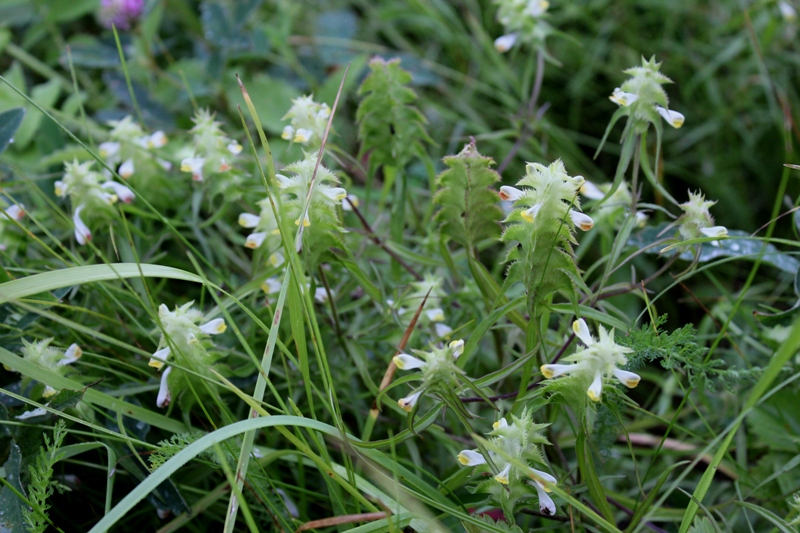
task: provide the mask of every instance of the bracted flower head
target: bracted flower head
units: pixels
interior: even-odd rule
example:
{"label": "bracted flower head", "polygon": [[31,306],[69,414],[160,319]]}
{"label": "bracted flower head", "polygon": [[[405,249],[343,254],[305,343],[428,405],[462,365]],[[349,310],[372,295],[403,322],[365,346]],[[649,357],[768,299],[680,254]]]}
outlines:
{"label": "bracted flower head", "polygon": [[591,381],[586,393],[592,400],[597,402],[601,400],[604,380],[612,376],[630,388],[636,387],[640,379],[638,375],[618,368],[627,364],[627,354],[634,350],[619,345],[614,342],[614,330],[608,332],[600,325],[599,330],[599,339],[595,339],[590,333],[588,326],[582,318],[573,322],[573,332],[586,347],[563,360],[574,364],[550,364],[542,365],[541,371],[545,378],[554,379],[562,375],[582,376]]}
{"label": "bracted flower head", "polygon": [[497,20],[504,26],[505,34],[494,41],[495,47],[501,53],[510,49],[518,42],[530,44],[535,47],[543,46],[546,38],[553,30],[543,19],[549,7],[549,2],[545,0],[493,0],[498,6]]}
{"label": "bracted flower head", "polygon": [[204,363],[203,358],[208,355],[202,341],[213,335],[221,334],[227,329],[224,320],[220,318],[206,321],[202,312],[191,307],[193,301],[171,311],[163,303],[159,307],[158,312],[163,332],[159,343],[159,347],[148,364],[158,369],[163,367],[166,360],[172,354],[173,348],[196,363]]}
{"label": "bracted flower head", "polygon": [[212,183],[214,190],[229,194],[233,190],[230,186],[238,183],[238,178],[231,163],[232,159],[242,151],[242,147],[238,142],[227,137],[221,128],[221,123],[215,120],[215,116],[208,109],[202,109],[197,111],[192,119],[195,125],[190,131],[193,135],[194,154],[182,160],[180,170],[192,174],[193,181],[202,182],[211,177],[217,177]]}
{"label": "bracted flower head", "polygon": [[[60,350],[51,346],[54,338],[49,338],[31,343],[23,340],[22,354],[24,359],[60,375],[65,375],[68,370],[67,366],[72,364],[79,360],[83,353],[81,348],[76,344],[72,344],[65,350]],[[44,398],[48,398],[56,394],[59,391],[49,385],[45,385],[42,395]],[[23,378],[24,383],[28,381],[28,378]],[[11,370],[7,366],[6,370]]]}
{"label": "bracted flower head", "polygon": [[305,145],[313,149],[318,148],[321,144],[331,111],[327,104],[315,102],[312,95],[307,95],[292,100],[292,106],[283,118],[283,120],[291,119],[291,124],[285,127],[281,138]]}
{"label": "bracted flower head", "polygon": [[458,357],[463,353],[464,341],[460,339],[450,342],[446,347],[434,348],[430,351],[412,350],[418,357],[404,353],[396,355],[393,359],[395,366],[402,370],[421,370],[420,377],[423,383],[417,392],[420,394],[427,391],[433,392],[457,390],[461,387],[457,377],[464,373],[456,364]]}
{"label": "bracted flower head", "polygon": [[[714,226],[714,218],[710,213],[709,208],[716,204],[716,201],[707,201],[701,192],[693,193],[689,191],[689,200],[679,206],[684,212],[682,216],[675,222],[678,226],[681,237],[685,240],[707,237],[722,238],[727,237],[727,229],[722,226]],[[715,240],[712,244],[718,244]]]}
{"label": "bracted flower head", "polygon": [[632,118],[638,131],[646,130],[649,124],[656,124],[659,120],[659,115],[674,128],[680,128],[684,121],[684,116],[680,113],[668,109],[668,99],[662,85],[673,82],[668,78],[659,72],[661,64],[656,62],[654,56],[649,60],[642,59],[641,66],[628,69],[623,72],[632,77],[615,89],[609,98],[624,110],[623,114]]}
{"label": "bracted flower head", "polygon": [[[540,432],[548,424],[534,424],[530,413],[526,410],[521,413],[520,417],[510,416],[511,423],[504,417],[494,423],[493,430],[489,433],[493,445],[501,449],[504,453],[489,452],[489,458],[496,469],[493,479],[498,485],[494,486],[488,485],[489,491],[500,499],[508,500],[511,509],[516,501],[528,495],[531,487],[535,489],[539,499],[540,510],[544,513],[551,515],[555,514],[555,504],[548,494],[551,490],[550,486],[557,484],[557,479],[549,473],[531,467],[530,462],[544,464],[544,457],[539,446],[548,442]],[[488,464],[487,457],[477,450],[462,450],[457,457],[460,465],[478,467]],[[526,465],[524,469],[518,468],[518,463]]]}

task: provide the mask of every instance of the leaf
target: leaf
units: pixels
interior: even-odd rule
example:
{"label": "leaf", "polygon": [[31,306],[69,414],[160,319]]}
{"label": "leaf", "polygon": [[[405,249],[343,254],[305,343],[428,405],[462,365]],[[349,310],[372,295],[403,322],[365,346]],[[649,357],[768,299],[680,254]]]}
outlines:
{"label": "leaf", "polygon": [[494,162],[492,158],[483,156],[477,151],[475,140],[471,140],[458,155],[444,157],[443,161],[448,168],[437,177],[436,183],[439,188],[433,200],[441,209],[435,214],[435,220],[441,224],[441,231],[473,253],[476,244],[487,239],[497,240],[500,236],[501,230],[500,224],[503,214],[498,204],[498,195],[491,187],[501,179],[499,174],[489,168]]}
{"label": "leaf", "polygon": [[3,152],[12,140],[15,133],[20,126],[25,115],[25,108],[15,108],[10,110],[0,113],[0,155]]}
{"label": "leaf", "polygon": [[[24,504],[17,494],[7,485],[4,485],[0,491],[0,532],[5,533],[26,533],[26,529],[24,525],[23,510]],[[19,446],[12,441],[10,455],[4,466],[7,483],[20,494],[24,495],[20,478],[20,473],[22,458]]]}

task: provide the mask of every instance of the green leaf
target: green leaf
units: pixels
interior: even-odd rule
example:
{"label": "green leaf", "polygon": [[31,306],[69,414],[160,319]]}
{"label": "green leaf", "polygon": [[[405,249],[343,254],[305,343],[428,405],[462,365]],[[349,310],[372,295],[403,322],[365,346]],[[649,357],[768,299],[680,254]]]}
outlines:
{"label": "green leaf", "polygon": [[492,158],[483,156],[478,152],[474,139],[457,155],[444,157],[443,161],[448,168],[437,177],[436,183],[439,189],[434,198],[434,203],[442,208],[435,214],[435,220],[441,224],[441,231],[473,253],[476,244],[486,239],[499,239],[501,232],[500,221],[503,215],[498,203],[498,195],[491,187],[501,179],[499,174],[489,168],[494,162]]}
{"label": "green leaf", "polygon": [[587,443],[586,432],[582,429],[576,441],[576,453],[578,460],[579,469],[583,480],[586,484],[591,498],[603,517],[610,523],[614,523],[614,515],[606,498],[605,493],[596,471],[590,449]]}
{"label": "green leaf", "polygon": [[3,152],[12,140],[15,133],[20,126],[25,115],[25,108],[15,108],[4,112],[0,113],[0,155]]}
{"label": "green leaf", "polygon": [[0,491],[0,530],[4,533],[26,533],[26,529],[24,525],[23,510],[24,503],[14,491],[15,489],[21,496],[25,494],[22,488],[20,477],[20,473],[22,458],[19,446],[12,441],[10,454],[8,460],[5,462],[4,467],[6,478],[6,482]]}

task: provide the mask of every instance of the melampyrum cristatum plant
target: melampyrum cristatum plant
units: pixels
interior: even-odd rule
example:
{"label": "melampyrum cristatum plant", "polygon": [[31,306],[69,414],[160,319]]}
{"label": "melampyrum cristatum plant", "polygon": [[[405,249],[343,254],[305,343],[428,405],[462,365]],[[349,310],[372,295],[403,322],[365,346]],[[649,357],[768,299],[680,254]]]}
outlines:
{"label": "melampyrum cristatum plant", "polygon": [[508,223],[501,240],[512,245],[505,259],[510,264],[507,277],[509,282],[521,281],[528,292],[528,308],[531,318],[537,316],[537,306],[558,290],[577,305],[577,299],[573,278],[579,279],[580,275],[574,258],[573,245],[577,244],[574,235],[575,227],[588,232],[593,226],[592,219],[579,211],[578,193],[586,180],[581,176],[568,176],[561,160],[557,160],[549,166],[533,163],[528,163],[526,175],[517,183],[517,187],[503,186],[500,190],[500,198],[513,202],[513,209],[504,222]]}
{"label": "melampyrum cristatum plant", "polygon": [[505,34],[495,40],[494,45],[497,50],[502,53],[508,51],[517,44],[527,44],[538,50],[543,50],[546,38],[553,32],[553,28],[544,20],[550,4],[547,0],[493,0],[498,5],[497,20],[503,25]]}
{"label": "melampyrum cristatum plant", "polygon": [[[532,415],[528,409],[524,409],[519,416],[509,415],[510,423],[503,417],[493,424],[493,430],[487,434],[491,437],[490,442],[502,451],[502,455],[493,451],[488,451],[488,456],[479,450],[464,450],[459,453],[457,459],[461,465],[484,469],[488,467],[494,475],[491,479],[481,482],[474,491],[489,494],[491,503],[499,505],[504,512],[506,519],[513,523],[515,513],[518,507],[526,505],[526,500],[535,495],[538,500],[540,512],[546,515],[556,515],[556,505],[548,493],[552,491],[551,486],[557,484],[557,479],[549,473],[530,466],[529,464],[546,465],[545,458],[539,446],[550,443],[540,432],[550,424],[535,424]],[[511,459],[520,464],[513,464]]]}

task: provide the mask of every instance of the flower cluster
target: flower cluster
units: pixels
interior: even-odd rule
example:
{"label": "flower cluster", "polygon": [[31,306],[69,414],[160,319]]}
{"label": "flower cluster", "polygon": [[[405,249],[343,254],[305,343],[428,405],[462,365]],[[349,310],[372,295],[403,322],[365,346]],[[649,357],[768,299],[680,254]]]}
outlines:
{"label": "flower cluster", "polygon": [[19,221],[25,216],[24,207],[20,204],[12,204],[7,206],[3,203],[0,203],[0,251],[6,250],[6,246],[3,242],[3,234],[6,226],[14,225],[12,221]]}
{"label": "flower cluster", "polygon": [[327,103],[318,103],[313,100],[313,94],[292,100],[292,105],[282,120],[292,119],[290,125],[285,126],[282,133],[282,139],[308,146],[312,149],[318,149],[321,144],[331,111]]}
{"label": "flower cluster", "polygon": [[85,209],[92,216],[102,215],[109,216],[113,213],[108,207],[120,200],[126,203],[132,202],[135,197],[132,191],[128,187],[112,180],[105,180],[104,176],[92,169],[94,162],[90,161],[79,163],[75,160],[71,163],[65,163],[65,172],[61,180],[55,182],[55,194],[62,198],[69,196],[73,207],[73,220],[75,236],[79,244],[83,245],[92,239],[91,231],[84,221],[81,215]]}
{"label": "flower cluster", "polygon": [[518,42],[530,43],[536,46],[542,46],[547,36],[552,30],[550,26],[542,20],[549,6],[549,2],[545,0],[494,0],[498,7],[497,19],[504,27],[506,33],[494,41],[495,48],[501,53],[509,50]]}
{"label": "flower cluster", "polygon": [[608,332],[600,325],[599,330],[599,340],[593,339],[586,323],[582,318],[573,322],[573,331],[586,347],[563,360],[567,362],[574,362],[574,364],[543,364],[540,369],[545,378],[552,379],[567,374],[590,379],[591,383],[587,391],[589,398],[598,403],[601,399],[604,380],[612,376],[630,388],[636,387],[641,379],[637,374],[618,368],[628,363],[626,355],[634,350],[619,345],[614,342],[614,329]]}
{"label": "flower cluster", "polygon": [[99,156],[111,167],[116,168],[118,173],[125,181],[136,175],[145,178],[161,170],[170,170],[172,167],[171,163],[154,155],[154,151],[165,146],[168,140],[164,132],[160,130],[148,135],[129,115],[121,120],[108,122],[112,129],[109,133],[110,140],[99,145]]}
{"label": "flower cluster", "polygon": [[197,111],[192,120],[195,125],[190,131],[193,135],[194,151],[192,156],[183,158],[180,168],[181,171],[191,173],[194,181],[203,182],[208,174],[226,174],[232,170],[230,163],[232,157],[241,153],[243,148],[238,142],[227,137],[220,128],[221,123],[214,120],[214,116],[208,109],[202,109]]}
{"label": "flower cluster", "polygon": [[433,392],[443,390],[453,391],[458,389],[457,376],[465,373],[455,364],[458,358],[463,352],[465,342],[461,339],[450,342],[445,348],[435,348],[429,352],[414,350],[413,352],[423,359],[408,354],[402,353],[393,358],[394,364],[401,370],[421,369],[420,379],[424,383],[408,396],[400,399],[397,404],[404,410],[410,412],[416,404],[423,393],[427,391]]}
{"label": "flower cluster", "polygon": [[226,329],[226,325],[223,319],[219,318],[206,321],[202,312],[190,306],[195,302],[190,302],[171,311],[163,303],[159,307],[158,312],[162,333],[157,349],[150,360],[149,365],[159,370],[163,369],[160,387],[157,399],[157,406],[162,408],[169,405],[172,397],[169,383],[172,370],[171,366],[164,367],[171,355],[177,356],[182,365],[201,372],[208,367],[211,361],[205,341],[212,335],[222,334]]}
{"label": "flower cluster", "polygon": [[661,85],[673,82],[659,71],[661,63],[656,63],[653,56],[649,61],[642,58],[642,65],[625,70],[624,72],[632,77],[615,89],[609,98],[623,109],[623,114],[633,118],[637,130],[642,131],[647,128],[648,123],[656,124],[659,120],[659,115],[674,128],[679,128],[683,125],[685,118],[681,113],[668,109],[668,97]]}
{"label": "flower cluster", "polygon": [[[24,359],[61,375],[65,374],[67,370],[67,366],[77,361],[82,355],[82,349],[76,344],[72,344],[65,350],[60,350],[50,346],[54,339],[48,338],[43,340],[31,343],[23,340],[22,354]],[[46,384],[41,396],[48,399],[59,391]],[[28,378],[24,376],[23,381],[23,389]],[[6,370],[11,370],[6,365]]]}
{"label": "flower cluster", "polygon": [[[722,238],[727,236],[727,229],[723,226],[715,226],[713,216],[709,213],[709,208],[717,203],[714,201],[705,200],[704,196],[701,192],[693,193],[689,191],[689,200],[679,206],[684,212],[682,216],[675,222],[678,226],[681,237],[685,240],[707,237]],[[718,244],[715,240],[712,244]]]}
{"label": "flower cluster", "polygon": [[[501,499],[502,506],[513,512],[513,505],[518,499],[527,496],[532,487],[538,495],[540,511],[548,515],[555,515],[556,507],[548,493],[552,490],[549,485],[557,485],[557,479],[549,473],[530,467],[529,461],[545,465],[544,457],[538,445],[549,443],[540,431],[549,424],[535,424],[526,409],[519,418],[511,415],[511,424],[504,417],[493,424],[493,431],[487,434],[492,437],[491,442],[505,453],[502,455],[490,451],[488,458],[498,471],[493,480],[484,486],[484,490],[494,494]],[[479,450],[463,450],[456,456],[462,466],[480,466],[488,464],[487,458]],[[524,469],[508,461],[507,456],[524,465]]]}
{"label": "flower cluster", "polygon": [[[595,208],[593,212],[595,219],[598,224],[604,221],[609,221],[616,226],[621,222],[620,215],[630,206],[632,199],[627,183],[623,180],[615,192],[601,205]],[[612,183],[603,184],[598,186],[591,182],[585,181],[579,192],[583,196],[591,200],[602,200],[611,189]],[[636,222],[638,227],[642,227],[646,224],[648,217],[644,212],[636,211]]]}

